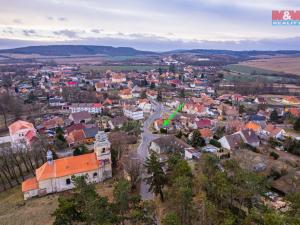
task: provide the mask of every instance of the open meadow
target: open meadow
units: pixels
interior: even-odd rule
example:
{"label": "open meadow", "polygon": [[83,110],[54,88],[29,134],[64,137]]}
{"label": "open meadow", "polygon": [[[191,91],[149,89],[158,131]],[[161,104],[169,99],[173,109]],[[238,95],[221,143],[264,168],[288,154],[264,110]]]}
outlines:
{"label": "open meadow", "polygon": [[241,65],[258,68],[260,69],[273,71],[275,72],[291,74],[300,75],[300,57],[272,57],[274,58],[260,59],[251,60],[243,62],[242,62],[238,65]]}

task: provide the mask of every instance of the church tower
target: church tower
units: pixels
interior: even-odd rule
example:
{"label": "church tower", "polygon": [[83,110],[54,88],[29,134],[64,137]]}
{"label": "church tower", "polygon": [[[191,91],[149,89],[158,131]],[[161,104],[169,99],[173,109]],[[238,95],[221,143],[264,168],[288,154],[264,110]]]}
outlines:
{"label": "church tower", "polygon": [[104,170],[104,179],[110,178],[112,175],[111,155],[111,151],[110,150],[111,144],[108,139],[107,135],[104,131],[100,131],[96,134],[95,138],[94,147],[94,151],[96,154],[97,158],[103,166]]}

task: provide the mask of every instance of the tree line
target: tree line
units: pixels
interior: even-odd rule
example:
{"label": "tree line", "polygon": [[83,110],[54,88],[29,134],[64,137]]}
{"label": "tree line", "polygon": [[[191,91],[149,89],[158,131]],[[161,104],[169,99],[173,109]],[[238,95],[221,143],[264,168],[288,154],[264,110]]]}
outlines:
{"label": "tree line", "polygon": [[46,162],[46,154],[48,147],[44,139],[40,137],[29,147],[28,145],[18,146],[7,146],[0,148],[0,190],[4,191],[15,186],[20,184],[27,178],[35,175],[35,170],[39,167]]}

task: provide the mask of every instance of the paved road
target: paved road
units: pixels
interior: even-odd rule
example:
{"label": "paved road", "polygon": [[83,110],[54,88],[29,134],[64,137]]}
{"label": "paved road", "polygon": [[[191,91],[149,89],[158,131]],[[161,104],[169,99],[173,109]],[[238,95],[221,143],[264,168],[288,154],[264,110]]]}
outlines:
{"label": "paved road", "polygon": [[[152,134],[152,133],[149,129],[149,127],[154,121],[162,116],[163,106],[157,102],[153,101],[152,104],[154,108],[154,112],[150,115],[148,119],[144,121],[142,137],[142,141],[137,150],[138,153],[143,163],[144,162],[148,156],[148,148],[151,141],[159,137],[160,136],[156,134]],[[147,185],[145,181],[142,179],[141,185],[140,188],[140,194],[143,200],[149,200],[154,198],[152,197],[154,197],[152,193],[148,191],[149,189],[149,185]],[[144,173],[142,177],[142,178],[146,177]]]}

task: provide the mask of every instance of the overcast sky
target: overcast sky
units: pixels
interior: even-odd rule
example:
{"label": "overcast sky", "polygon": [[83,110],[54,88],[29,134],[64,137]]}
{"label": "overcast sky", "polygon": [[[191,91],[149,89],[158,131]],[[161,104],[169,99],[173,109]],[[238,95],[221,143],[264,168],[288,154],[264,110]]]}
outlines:
{"label": "overcast sky", "polygon": [[249,1],[239,0],[0,0],[0,48],[10,48],[30,45],[55,44],[86,44],[124,46],[134,47],[139,49],[160,51],[176,49],[199,48],[238,49],[236,50],[251,49],[265,50],[288,49],[300,50],[300,26],[271,26],[271,10],[283,9],[300,10],[300,0],[253,0]]}

